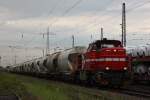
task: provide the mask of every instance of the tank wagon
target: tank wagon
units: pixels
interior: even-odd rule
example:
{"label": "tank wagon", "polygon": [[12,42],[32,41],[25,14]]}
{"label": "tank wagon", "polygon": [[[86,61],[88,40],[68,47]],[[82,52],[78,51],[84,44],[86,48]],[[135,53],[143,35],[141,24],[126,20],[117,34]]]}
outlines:
{"label": "tank wagon", "polygon": [[120,85],[126,77],[127,72],[128,74],[129,64],[129,60],[125,50],[122,46],[120,41],[116,40],[109,40],[105,39],[103,40],[99,40],[95,41],[89,45],[88,49],[85,47],[78,46],[73,48],[67,49],[63,51],[59,52],[56,52],[52,54],[47,55],[47,56],[36,59],[16,65],[11,69],[14,72],[24,73],[38,75],[40,74],[45,75],[56,78],[66,80],[71,80],[76,82],[92,84],[99,83],[97,84],[106,85],[112,84],[115,85]]}
{"label": "tank wagon", "polygon": [[50,74],[53,75],[55,76],[53,77],[57,77],[58,76],[60,78],[66,79],[70,79],[74,80],[75,75],[76,73],[82,65],[82,59],[81,61],[82,54],[86,51],[86,47],[83,47],[79,46],[81,47],[77,46],[79,47],[75,47],[73,48],[67,49],[61,52],[57,52],[50,55],[48,57],[46,65],[48,69]]}
{"label": "tank wagon", "polygon": [[60,76],[64,77],[64,76],[66,77],[71,76],[72,78],[72,74],[76,72],[77,71],[79,66],[81,67],[82,65],[81,55],[86,51],[86,47],[77,46],[79,47],[75,47],[73,48],[67,49],[61,52],[57,52],[52,54],[47,55],[47,56],[31,60],[32,61],[29,61],[19,64],[12,66],[11,71],[19,73],[34,74],[34,75],[37,74],[37,75],[39,74],[43,74],[47,75],[56,76],[60,77]]}
{"label": "tank wagon", "polygon": [[133,80],[135,80],[137,82],[143,81],[150,82],[150,45],[147,45],[143,46],[129,48],[127,49],[128,53],[129,54],[131,58],[131,62],[132,66],[131,68],[132,72],[131,70],[133,77],[132,75]]}

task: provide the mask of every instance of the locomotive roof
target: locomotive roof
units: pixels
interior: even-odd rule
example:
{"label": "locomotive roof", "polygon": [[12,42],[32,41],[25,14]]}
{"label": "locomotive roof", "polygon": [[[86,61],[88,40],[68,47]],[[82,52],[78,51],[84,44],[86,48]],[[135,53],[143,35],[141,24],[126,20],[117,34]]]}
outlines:
{"label": "locomotive roof", "polygon": [[92,43],[106,44],[113,44],[120,45],[122,43],[118,40],[110,40],[105,39],[101,40],[97,40]]}

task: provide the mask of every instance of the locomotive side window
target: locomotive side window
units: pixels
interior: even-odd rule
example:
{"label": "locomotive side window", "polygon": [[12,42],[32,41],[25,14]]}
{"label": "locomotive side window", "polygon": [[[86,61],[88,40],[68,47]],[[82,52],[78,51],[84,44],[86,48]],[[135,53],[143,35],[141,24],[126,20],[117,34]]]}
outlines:
{"label": "locomotive side window", "polygon": [[108,48],[115,47],[113,44],[102,44],[102,48]]}

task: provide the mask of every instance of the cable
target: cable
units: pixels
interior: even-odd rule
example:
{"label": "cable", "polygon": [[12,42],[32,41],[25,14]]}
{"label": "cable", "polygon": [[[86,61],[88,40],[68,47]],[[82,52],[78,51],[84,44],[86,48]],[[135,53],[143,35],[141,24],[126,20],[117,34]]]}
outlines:
{"label": "cable", "polygon": [[[68,13],[78,5],[84,0],[79,0],[77,1],[71,6],[63,12],[61,17],[65,16],[67,13]],[[57,17],[50,25],[52,26],[53,25],[57,22],[58,22],[59,19]]]}
{"label": "cable", "polygon": [[48,13],[48,16],[52,15],[52,14],[56,8],[57,8],[60,3],[61,2],[57,2],[53,7]]}
{"label": "cable", "polygon": [[[126,13],[130,12],[135,9],[143,6],[148,3],[150,3],[150,1],[147,1],[141,4],[137,3],[130,6],[136,5],[134,7],[126,11],[129,11]],[[117,21],[119,16],[117,15],[113,16],[112,16],[108,18],[101,21],[101,23],[107,20],[107,21],[113,17],[114,18],[112,19],[117,19]],[[94,24],[89,24],[87,28],[86,26],[87,30],[85,31],[88,31],[92,25],[93,26],[99,25],[99,23],[92,23]],[[115,20],[113,20],[113,21],[114,21]],[[109,22],[110,24],[110,21]]]}
{"label": "cable", "polygon": [[134,7],[127,10],[127,13],[132,11],[145,5],[146,4],[150,3],[150,1],[147,1],[142,4],[137,5]]}

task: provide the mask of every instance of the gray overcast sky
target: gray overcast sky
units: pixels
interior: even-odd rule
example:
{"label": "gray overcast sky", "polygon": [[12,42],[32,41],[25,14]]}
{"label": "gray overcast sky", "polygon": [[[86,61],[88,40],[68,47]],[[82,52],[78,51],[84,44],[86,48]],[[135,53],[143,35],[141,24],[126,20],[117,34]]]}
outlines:
{"label": "gray overcast sky", "polygon": [[[71,35],[75,35],[75,41],[76,45],[83,45],[87,46],[87,44],[91,41],[99,38],[100,27],[104,27],[104,36],[110,38],[116,39],[120,39],[121,29],[120,22],[121,24],[121,19],[122,3],[125,2],[127,10],[127,34],[128,46],[144,45],[150,41],[150,10],[150,0],[0,0],[0,54],[3,58],[3,65],[14,63],[14,55],[17,54],[17,62],[19,62],[31,59],[34,57],[42,56],[42,49],[45,49],[46,43],[46,38],[42,38],[42,33],[46,32],[46,29],[49,25],[50,29],[50,32],[57,34],[55,35],[50,35],[50,47],[52,50],[56,47],[65,48],[71,47]],[[15,46],[17,49],[11,49],[10,46]],[[91,40],[91,34],[93,35]],[[21,37],[23,33],[23,38]]]}

